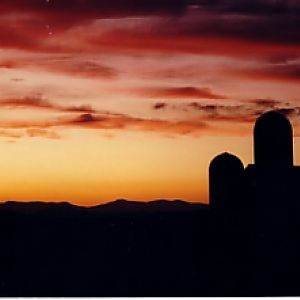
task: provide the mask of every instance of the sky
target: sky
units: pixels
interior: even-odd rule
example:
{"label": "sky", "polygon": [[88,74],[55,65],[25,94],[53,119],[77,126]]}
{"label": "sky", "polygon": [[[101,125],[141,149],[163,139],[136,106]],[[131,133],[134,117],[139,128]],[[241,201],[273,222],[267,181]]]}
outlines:
{"label": "sky", "polygon": [[155,199],[182,199],[193,202],[208,203],[208,169],[211,159],[221,152],[228,151],[240,157],[245,166],[252,162],[252,131],[256,117],[269,110],[276,109],[287,115],[294,126],[295,163],[300,165],[300,101],[300,0],[292,0],[63,0],[5,0],[0,2],[0,179],[0,201],[64,201],[87,206],[122,198],[145,201]]}

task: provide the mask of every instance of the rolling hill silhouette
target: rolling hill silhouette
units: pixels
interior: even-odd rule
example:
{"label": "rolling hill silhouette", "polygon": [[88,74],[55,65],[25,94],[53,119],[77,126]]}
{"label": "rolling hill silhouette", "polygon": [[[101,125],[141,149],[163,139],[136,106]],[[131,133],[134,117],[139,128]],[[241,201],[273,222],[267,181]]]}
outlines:
{"label": "rolling hill silhouette", "polygon": [[67,202],[58,202],[60,203],[52,202],[41,202],[37,201],[27,202],[7,201],[8,202],[1,203],[0,206],[0,212],[3,211],[9,211],[24,214],[29,214],[40,213],[44,211],[51,210],[73,210],[77,208],[76,206],[71,204]]}
{"label": "rolling hill silhouette", "polygon": [[[144,203],[124,200],[117,200],[106,204],[86,208],[66,203],[48,203],[38,202],[22,203],[10,201],[0,205],[0,233],[2,237],[2,246],[0,250],[0,257],[6,257],[2,262],[0,281],[0,296],[112,296],[175,295],[196,294],[193,285],[199,277],[195,271],[195,254],[198,248],[206,252],[206,247],[198,247],[198,242],[194,235],[201,235],[205,241],[208,219],[208,205],[192,204],[179,200],[157,200]],[[206,274],[201,271],[200,278]],[[177,283],[177,288],[172,285]]]}
{"label": "rolling hill silhouette", "polygon": [[87,207],[80,206],[65,202],[40,202],[38,201],[26,202],[8,201],[0,204],[0,212],[13,212],[23,214],[50,213],[54,213],[56,212],[74,214],[79,213],[118,214],[139,213],[170,212],[182,212],[199,210],[208,208],[208,205],[195,203],[191,203],[180,200],[166,200],[162,199],[149,201],[150,202],[132,201],[121,199],[117,199],[117,200],[103,204]]}

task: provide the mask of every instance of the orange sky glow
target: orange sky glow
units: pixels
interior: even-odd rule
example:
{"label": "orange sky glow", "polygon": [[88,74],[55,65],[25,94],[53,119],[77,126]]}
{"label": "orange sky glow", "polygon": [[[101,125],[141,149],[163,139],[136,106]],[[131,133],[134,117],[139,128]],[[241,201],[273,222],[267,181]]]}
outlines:
{"label": "orange sky glow", "polygon": [[0,151],[1,181],[0,201],[66,201],[81,205],[93,205],[121,198],[144,201],[161,198],[171,199],[178,198],[194,202],[208,203],[208,165],[213,157],[223,151],[233,152],[241,158],[245,165],[252,162],[252,130],[255,119],[264,112],[273,109],[279,109],[289,117],[294,126],[295,144],[295,163],[300,165],[300,104],[300,32],[300,6],[297,1],[286,1],[283,7],[278,7],[280,1],[243,0],[244,6],[233,5],[234,1],[171,0],[149,1],[119,1],[73,0],[27,1],[14,0],[0,2]]}

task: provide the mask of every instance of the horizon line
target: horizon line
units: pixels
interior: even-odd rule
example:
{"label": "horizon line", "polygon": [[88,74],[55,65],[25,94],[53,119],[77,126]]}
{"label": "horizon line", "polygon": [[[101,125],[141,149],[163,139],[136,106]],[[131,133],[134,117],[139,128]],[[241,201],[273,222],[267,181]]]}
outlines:
{"label": "horizon line", "polygon": [[27,201],[12,200],[0,201],[0,206],[7,204],[13,203],[20,204],[43,204],[47,205],[52,204],[67,204],[71,206],[85,208],[91,208],[95,207],[102,206],[118,202],[130,203],[145,204],[150,204],[156,202],[163,201],[170,204],[175,202],[179,202],[190,205],[198,205],[209,206],[209,203],[199,202],[194,202],[186,200],[175,198],[170,199],[168,198],[160,198],[149,200],[132,200],[124,198],[117,198],[114,200],[100,203],[93,205],[80,205],[67,201],[55,201],[31,200]]}

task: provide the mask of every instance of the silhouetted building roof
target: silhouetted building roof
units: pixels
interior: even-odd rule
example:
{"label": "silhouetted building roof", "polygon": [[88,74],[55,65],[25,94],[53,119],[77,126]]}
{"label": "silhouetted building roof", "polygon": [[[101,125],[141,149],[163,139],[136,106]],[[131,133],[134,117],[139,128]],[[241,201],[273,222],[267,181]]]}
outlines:
{"label": "silhouetted building roof", "polygon": [[238,157],[228,153],[224,153],[216,157],[212,160],[209,168],[210,202],[212,208],[232,209],[237,210],[249,207],[249,203],[253,202],[260,210],[271,211],[277,210],[279,212],[288,205],[291,205],[292,200],[287,201],[284,199],[295,199],[300,197],[297,187],[300,180],[300,168],[293,166],[293,132],[291,123],[286,116],[277,111],[271,111],[261,115],[256,121],[254,128],[254,164],[249,164],[245,170],[243,164]]}
{"label": "silhouetted building roof", "polygon": [[210,164],[209,171],[210,198],[211,204],[214,208],[222,208],[234,206],[236,204],[234,194],[231,192],[237,190],[244,172],[244,168],[243,164],[239,158],[231,154],[224,152],[213,159]]}
{"label": "silhouetted building roof", "polygon": [[288,119],[282,114],[276,111],[270,111],[260,116],[255,123],[254,132],[254,158],[255,164],[259,167],[271,168],[276,165],[277,168],[284,167],[291,167],[293,164],[293,136],[292,127]]}

